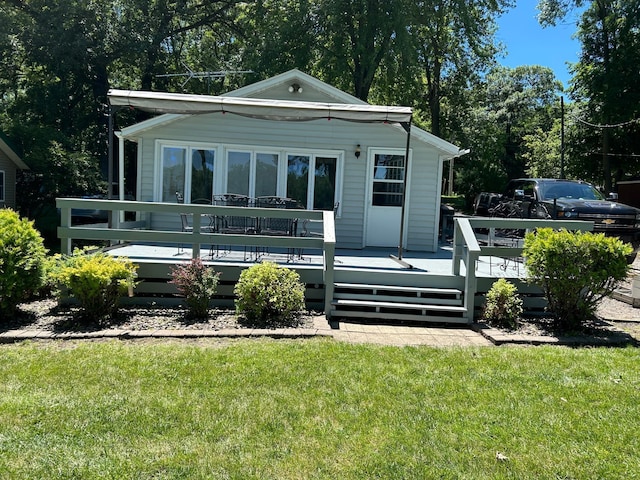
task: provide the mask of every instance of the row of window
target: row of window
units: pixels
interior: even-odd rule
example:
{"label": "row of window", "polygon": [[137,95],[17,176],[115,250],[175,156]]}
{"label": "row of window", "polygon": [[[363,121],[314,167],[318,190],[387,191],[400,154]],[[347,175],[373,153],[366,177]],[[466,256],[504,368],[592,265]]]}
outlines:
{"label": "row of window", "polygon": [[294,199],[304,208],[316,210],[331,210],[338,199],[343,169],[343,157],[341,152],[307,153],[293,153],[256,149],[224,148],[224,161],[219,161],[220,149],[213,147],[204,147],[168,145],[161,145],[162,166],[160,183],[162,187],[161,200],[165,202],[175,202],[177,192],[183,193],[186,202],[192,202],[202,199],[211,199],[213,195],[226,193],[245,195],[250,197],[271,196],[280,196]]}

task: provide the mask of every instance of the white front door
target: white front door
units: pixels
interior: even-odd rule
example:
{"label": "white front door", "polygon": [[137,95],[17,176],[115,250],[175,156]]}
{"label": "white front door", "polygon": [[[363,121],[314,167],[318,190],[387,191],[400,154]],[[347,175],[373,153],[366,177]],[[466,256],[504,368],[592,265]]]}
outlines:
{"label": "white front door", "polygon": [[400,240],[400,230],[405,170],[404,153],[391,153],[387,151],[374,151],[369,155],[368,178],[368,189],[365,246],[376,247],[397,247]]}

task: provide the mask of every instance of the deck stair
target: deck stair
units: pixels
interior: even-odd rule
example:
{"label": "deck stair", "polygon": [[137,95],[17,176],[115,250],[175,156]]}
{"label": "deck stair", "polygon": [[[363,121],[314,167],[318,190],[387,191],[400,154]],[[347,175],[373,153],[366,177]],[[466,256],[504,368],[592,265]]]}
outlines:
{"label": "deck stair", "polygon": [[332,304],[333,310],[331,316],[335,318],[364,318],[371,319],[412,321],[462,324],[467,323],[466,315],[467,310],[464,306],[463,291],[453,288],[442,288],[352,283],[334,283],[334,292]]}

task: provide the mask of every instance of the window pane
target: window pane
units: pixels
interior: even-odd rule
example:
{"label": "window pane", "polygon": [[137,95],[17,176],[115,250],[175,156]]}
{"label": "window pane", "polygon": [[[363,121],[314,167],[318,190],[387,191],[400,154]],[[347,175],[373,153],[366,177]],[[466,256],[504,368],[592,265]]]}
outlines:
{"label": "window pane", "polygon": [[336,171],[337,159],[328,157],[317,157],[315,165],[314,190],[314,210],[333,210],[335,197]]}
{"label": "window pane", "polygon": [[404,186],[403,184],[405,172],[403,155],[392,155],[376,154],[375,157],[372,204],[376,206],[401,206]]}
{"label": "window pane", "polygon": [[5,201],[5,175],[4,171],[0,171],[0,201]]}
{"label": "window pane", "polygon": [[288,155],[287,184],[287,197],[296,200],[303,208],[307,208],[308,181],[309,175],[310,156],[304,156]]}
{"label": "window pane", "polygon": [[277,192],[278,161],[279,157],[278,154],[261,153],[257,153],[256,158],[255,196],[275,196]]}
{"label": "window pane", "polygon": [[213,191],[213,179],[215,152],[214,150],[197,150],[193,149],[191,156],[192,177],[191,184],[191,201],[202,199],[211,200]]}
{"label": "window pane", "polygon": [[230,193],[244,195],[249,195],[249,186],[250,170],[251,156],[249,152],[229,152],[228,157],[227,188],[227,193]]}
{"label": "window pane", "polygon": [[403,183],[388,183],[376,182],[373,186],[373,205],[380,206],[401,206],[402,204]]}
{"label": "window pane", "polygon": [[398,180],[400,181],[404,179],[404,166],[403,164],[404,156],[400,155],[375,155],[375,161],[374,178],[377,179],[394,180]]}
{"label": "window pane", "polygon": [[186,148],[177,147],[165,147],[163,150],[163,174],[162,197],[162,202],[176,202],[176,191],[184,196],[185,176]]}

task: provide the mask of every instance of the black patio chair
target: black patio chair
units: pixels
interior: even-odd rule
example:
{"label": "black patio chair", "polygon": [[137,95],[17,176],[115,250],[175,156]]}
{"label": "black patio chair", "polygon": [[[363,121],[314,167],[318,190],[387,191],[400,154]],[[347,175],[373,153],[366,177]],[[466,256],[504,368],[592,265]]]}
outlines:
{"label": "black patio chair", "polygon": [[[216,217],[214,222],[218,233],[226,234],[247,235],[255,234],[257,230],[255,219],[242,215],[222,215]],[[249,197],[243,195],[231,194],[222,195],[214,197],[214,204],[222,206],[245,207],[249,207]],[[247,249],[245,245],[244,250],[244,259],[247,260]]]}
{"label": "black patio chair", "polygon": [[[294,218],[284,218],[260,217],[258,223],[258,232],[260,235],[273,236],[296,236],[297,232],[297,226],[298,220]],[[267,196],[269,197],[258,197],[255,201],[255,206],[259,208],[273,208],[290,209],[299,208],[297,202],[291,199],[279,197]],[[287,259],[294,258],[294,250],[290,248],[287,251]]]}

